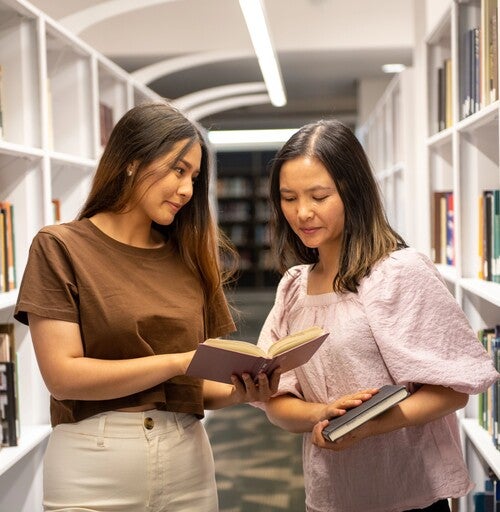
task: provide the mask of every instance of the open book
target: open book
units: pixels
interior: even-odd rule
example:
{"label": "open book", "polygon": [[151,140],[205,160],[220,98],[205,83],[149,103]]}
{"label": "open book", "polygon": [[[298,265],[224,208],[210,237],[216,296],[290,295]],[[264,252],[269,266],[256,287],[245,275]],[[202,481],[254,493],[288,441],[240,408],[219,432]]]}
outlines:
{"label": "open book", "polygon": [[384,385],[379,389],[378,393],[374,395],[368,400],[358,406],[348,410],[344,415],[333,418],[326,427],[322,431],[324,437],[330,441],[334,441],[373,418],[385,411],[408,396],[408,392],[404,385]]}
{"label": "open book", "polygon": [[315,326],[290,334],[272,344],[267,353],[256,345],[250,342],[226,339],[208,339],[199,345],[187,370],[186,375],[227,383],[231,383],[231,374],[239,375],[243,373],[248,373],[255,378],[261,371],[269,375],[279,366],[284,372],[293,369],[307,362],[320,346],[329,334],[319,327]]}

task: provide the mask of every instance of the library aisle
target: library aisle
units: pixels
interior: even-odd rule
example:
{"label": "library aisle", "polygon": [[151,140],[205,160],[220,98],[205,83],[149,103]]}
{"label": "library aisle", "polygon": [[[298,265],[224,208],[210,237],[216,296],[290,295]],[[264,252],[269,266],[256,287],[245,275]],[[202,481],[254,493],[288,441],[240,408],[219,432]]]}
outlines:
{"label": "library aisle", "polygon": [[[245,404],[239,406],[212,412],[205,425],[213,448],[219,497],[220,512],[303,512],[305,508],[301,455],[302,436],[286,432],[272,425],[261,410]],[[269,291],[256,291],[240,292],[228,296],[239,312],[239,318],[236,319],[239,330],[233,337],[255,342],[263,322],[272,305],[274,298],[274,288]]]}

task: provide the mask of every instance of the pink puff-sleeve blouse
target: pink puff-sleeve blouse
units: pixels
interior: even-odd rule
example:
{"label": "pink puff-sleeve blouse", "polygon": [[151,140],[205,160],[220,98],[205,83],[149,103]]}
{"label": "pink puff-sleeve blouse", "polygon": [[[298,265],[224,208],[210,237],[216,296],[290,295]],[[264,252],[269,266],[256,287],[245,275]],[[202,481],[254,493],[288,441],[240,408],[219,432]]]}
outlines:
{"label": "pink puff-sleeve blouse", "polygon": [[[301,367],[282,376],[279,394],[290,393],[306,401],[326,403],[361,389],[392,383],[407,385],[411,389],[423,383],[446,386],[467,394],[474,394],[484,391],[500,377],[491,360],[477,339],[460,307],[443,282],[429,258],[410,248],[394,252],[375,266],[370,275],[362,280],[357,293],[307,295],[309,264],[292,267],[283,277],[278,287],[275,303],[266,320],[259,338],[259,345],[266,348],[273,342],[291,332],[317,324],[330,332],[329,337],[310,361]],[[310,443],[310,432],[304,435],[304,471],[307,511],[314,512],[396,512],[428,506],[439,499],[462,496],[473,488],[461,453],[459,431],[455,413],[421,426],[405,428],[363,440],[348,450],[337,452],[319,449]]]}

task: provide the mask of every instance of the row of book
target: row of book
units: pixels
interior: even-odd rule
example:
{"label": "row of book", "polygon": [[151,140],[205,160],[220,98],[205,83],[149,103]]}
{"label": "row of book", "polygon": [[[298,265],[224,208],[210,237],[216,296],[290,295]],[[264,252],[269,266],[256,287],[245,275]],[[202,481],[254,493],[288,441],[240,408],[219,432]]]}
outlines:
{"label": "row of book", "polygon": [[475,24],[473,20],[467,20],[476,26],[462,31],[460,45],[460,61],[459,65],[461,88],[461,115],[463,119],[498,99],[498,0],[482,0],[480,19]]}
{"label": "row of book", "polygon": [[[479,394],[478,399],[478,419],[479,423],[490,435],[494,445],[498,449],[500,449],[499,422],[500,416],[500,381],[496,381],[487,391]],[[479,330],[477,335],[480,342],[491,357],[497,370],[500,370],[500,324],[493,327],[489,327]]]}
{"label": "row of book", "polygon": [[458,64],[450,58],[443,59],[437,69],[437,117],[438,131],[451,127],[453,123],[452,106],[452,79],[454,66],[458,65],[458,77],[460,85],[459,97],[460,105],[460,117],[463,119],[477,112],[498,99],[498,0],[482,0],[480,10],[463,8],[464,19],[460,25],[464,27],[460,34]]}
{"label": "row of book", "polygon": [[[500,189],[489,189],[483,191],[478,197],[478,265],[477,278],[485,280],[500,283]],[[454,202],[453,191],[435,191],[433,195],[432,228],[432,255],[434,263],[451,265],[455,265],[454,230]]]}
{"label": "row of book", "polygon": [[440,264],[454,265],[455,261],[454,244],[454,196],[452,191],[436,191],[433,193],[432,216],[432,257],[434,262]]}
{"label": "row of book", "polygon": [[437,103],[438,127],[438,131],[451,127],[453,123],[452,108],[452,60],[449,58],[443,61],[441,66],[437,70],[438,98]]}
{"label": "row of book", "polygon": [[19,409],[18,396],[17,361],[14,334],[14,324],[0,324],[0,410],[1,432],[0,446],[17,446],[20,435]]}
{"label": "row of book", "polygon": [[7,201],[1,201],[0,204],[0,292],[6,292],[15,289],[17,285],[16,272],[15,244],[14,221],[14,207],[12,203]]}
{"label": "row of book", "polygon": [[477,491],[472,495],[473,499],[473,505],[474,507],[473,512],[500,512],[500,483],[497,476],[490,470],[490,478],[484,481],[484,490]]}
{"label": "row of book", "polygon": [[218,199],[231,198],[246,198],[251,199],[253,194],[250,180],[245,177],[221,177],[217,179],[217,193]]}
{"label": "row of book", "polygon": [[478,272],[478,278],[500,283],[500,189],[486,190],[478,197],[479,219],[478,234],[478,257],[479,261]]}
{"label": "row of book", "polygon": [[[15,242],[14,215],[14,205],[8,201],[0,201],[0,292],[7,292],[16,289],[17,285],[16,259]],[[61,220],[61,205],[59,199],[52,199],[53,217],[53,222],[58,224]]]}

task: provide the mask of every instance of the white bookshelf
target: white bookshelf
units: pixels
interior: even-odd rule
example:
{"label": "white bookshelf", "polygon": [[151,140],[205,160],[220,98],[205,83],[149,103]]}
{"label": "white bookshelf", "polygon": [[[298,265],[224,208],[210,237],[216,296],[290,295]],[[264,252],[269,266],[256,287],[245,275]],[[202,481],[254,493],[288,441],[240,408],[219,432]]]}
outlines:
{"label": "white bookshelf", "polygon": [[[19,284],[26,263],[28,248],[35,233],[44,225],[53,223],[52,198],[60,199],[62,221],[74,219],[86,196],[97,161],[102,151],[101,142],[99,108],[100,101],[112,108],[114,123],[131,107],[142,102],[162,99],[156,94],[29,3],[23,0],[0,0],[0,65],[2,69],[1,100],[3,136],[0,140],[0,201],[11,201],[15,207],[14,224],[17,284]],[[0,510],[31,512],[41,510],[41,462],[49,432],[49,397],[37,367],[28,329],[12,319],[17,296],[17,289],[0,294],[0,323],[14,322],[18,366],[20,418],[21,422],[19,446],[0,449]]]}
{"label": "white bookshelf", "polygon": [[413,127],[414,113],[413,109],[414,101],[414,71],[411,67],[394,76],[363,125],[357,129],[357,135],[365,149],[375,173],[382,197],[389,222],[403,237],[410,245],[414,237],[413,219],[407,205],[412,204],[413,187],[412,187],[414,159],[414,131]]}
{"label": "white bookshelf", "polygon": [[[455,260],[453,265],[441,264],[438,267],[448,286],[462,307],[475,331],[500,324],[500,284],[479,279],[479,215],[478,198],[484,189],[500,189],[499,101],[484,101],[479,111],[464,116],[464,39],[466,31],[481,24],[481,11],[483,2],[479,0],[451,1],[438,22],[428,32],[425,42],[426,50],[425,69],[428,101],[427,118],[426,160],[429,201],[435,191],[453,191],[454,207],[454,248]],[[460,500],[459,507],[460,512],[473,510],[472,494],[483,489],[489,468],[500,478],[500,453],[494,446],[491,435],[480,426],[478,420],[478,399],[473,395],[460,415],[464,453],[469,470],[476,487],[468,496]],[[439,131],[438,116],[438,93],[437,70],[446,58],[452,59],[451,105],[452,119],[450,124]]]}

